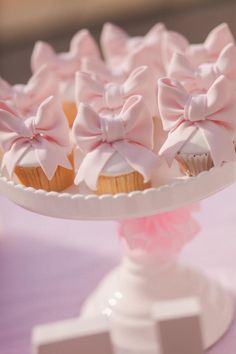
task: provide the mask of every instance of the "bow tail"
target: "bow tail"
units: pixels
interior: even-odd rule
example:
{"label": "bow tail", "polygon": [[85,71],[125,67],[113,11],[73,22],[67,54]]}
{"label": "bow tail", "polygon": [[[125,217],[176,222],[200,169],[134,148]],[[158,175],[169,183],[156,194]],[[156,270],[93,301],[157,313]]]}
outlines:
{"label": "bow tail", "polygon": [[236,156],[235,149],[232,137],[232,133],[228,129],[221,125],[215,122],[211,121],[206,121],[198,124],[201,131],[209,146],[212,158],[215,166],[220,166],[223,162],[232,161],[236,161]]}
{"label": "bow tail", "polygon": [[35,143],[34,147],[36,156],[39,164],[42,169],[49,180],[51,180],[53,177],[56,171],[58,166],[61,166],[67,169],[72,169],[71,163],[69,162],[66,149],[62,146],[62,147],[58,146],[56,143],[42,139],[39,143]]}
{"label": "bow tail", "polygon": [[96,190],[97,186],[97,182],[98,178],[106,164],[116,151],[108,144],[102,144],[95,149],[87,153],[80,166],[77,174],[75,180],[75,184],[77,185],[84,181],[85,181],[88,187],[92,190]]}
{"label": "bow tail", "polygon": [[191,138],[196,131],[198,127],[188,124],[190,123],[186,122],[181,124],[177,127],[177,128],[170,132],[165,142],[161,148],[159,152],[160,157],[161,156],[165,156],[164,157],[170,167],[176,155]]}
{"label": "bow tail", "polygon": [[26,142],[23,142],[19,140],[20,141],[16,141],[12,146],[10,150],[5,153],[4,154],[2,161],[1,168],[2,170],[6,170],[10,178],[11,177],[14,171],[14,170],[18,163],[24,156],[30,148],[30,144],[29,146]]}
{"label": "bow tail", "polygon": [[152,151],[141,145],[136,143],[130,143],[126,141],[118,142],[113,144],[114,149],[117,151],[134,170],[139,172],[144,178],[144,182],[150,181],[154,167],[159,165],[161,162],[158,156],[153,153]]}

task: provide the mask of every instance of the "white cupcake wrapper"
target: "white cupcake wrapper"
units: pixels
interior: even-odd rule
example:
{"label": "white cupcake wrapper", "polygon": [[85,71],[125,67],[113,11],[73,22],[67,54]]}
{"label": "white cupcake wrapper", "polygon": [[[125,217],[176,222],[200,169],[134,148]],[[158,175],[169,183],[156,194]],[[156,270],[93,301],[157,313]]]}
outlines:
{"label": "white cupcake wrapper", "polygon": [[178,162],[183,173],[189,176],[195,176],[204,171],[207,171],[211,169],[214,165],[211,157],[209,153],[201,154],[186,154],[180,153],[175,157]]}

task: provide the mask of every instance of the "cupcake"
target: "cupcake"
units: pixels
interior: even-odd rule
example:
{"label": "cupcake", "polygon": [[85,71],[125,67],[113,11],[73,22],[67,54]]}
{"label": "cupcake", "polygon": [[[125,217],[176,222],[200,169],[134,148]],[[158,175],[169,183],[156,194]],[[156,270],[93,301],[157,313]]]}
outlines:
{"label": "cupcake", "polygon": [[38,189],[43,189],[47,191],[61,191],[73,184],[74,177],[73,164],[73,156],[72,158],[69,136],[69,130],[67,122],[61,109],[60,104],[55,98],[49,97],[41,103],[35,113],[25,118],[17,112],[0,105],[0,144],[4,153],[2,161],[2,171],[7,173],[10,178],[15,174],[21,183],[28,187],[29,186]]}
{"label": "cupcake", "polygon": [[137,95],[128,98],[121,110],[118,114],[106,113],[96,113],[90,106],[80,103],[78,114],[73,127],[73,133],[78,146],[85,156],[78,170],[75,180],[75,184],[79,184],[85,182],[90,189],[98,194],[107,194],[126,193],[137,190],[143,190],[151,186],[151,178],[153,170],[158,163],[159,159],[152,151],[152,141],[153,127],[150,113],[145,104],[142,97]]}
{"label": "cupcake", "polygon": [[82,72],[77,72],[76,77],[76,89],[75,87],[77,107],[81,103],[89,104],[95,112],[119,112],[128,98],[135,95],[141,95],[143,98],[153,117],[157,111],[157,101],[156,103],[157,88],[156,81],[151,72],[147,66],[140,66],[132,71],[126,80],[120,83],[112,81],[104,83],[96,79],[90,74]]}
{"label": "cupcake", "polygon": [[181,83],[188,92],[196,92],[207,91],[213,83],[219,76],[223,75],[231,82],[234,87],[236,87],[236,46],[233,44],[228,44],[221,52],[219,56],[215,62],[209,63],[204,63],[197,67],[195,67],[187,57],[182,54],[174,54],[169,67],[168,76],[181,82]]}
{"label": "cupcake", "polygon": [[211,63],[216,61],[219,56],[220,52],[229,44],[236,44],[232,33],[229,27],[226,23],[222,23],[222,24],[214,28],[208,35],[206,39],[203,43],[195,44],[190,44],[186,38],[178,32],[170,31],[165,31],[162,36],[161,56],[167,74],[168,73],[169,65],[172,59],[173,54],[177,53],[181,53],[185,55],[196,68],[203,63]]}
{"label": "cupcake", "polygon": [[178,161],[183,172],[189,176],[194,176],[214,166],[220,166],[224,162],[236,160],[236,156],[233,142],[236,131],[236,98],[231,85],[224,76],[220,76],[212,85],[206,93],[198,93],[191,96],[179,82],[168,78],[159,79],[159,92],[158,96],[159,108],[163,125],[163,129],[168,132],[168,136],[159,153],[171,165],[174,159]]}
{"label": "cupcake", "polygon": [[42,101],[50,96],[56,96],[58,93],[58,84],[56,75],[46,66],[44,65],[32,76],[26,84],[17,84],[12,86],[6,81],[0,78],[0,101],[4,102],[7,106],[23,115],[25,117],[33,113],[34,112],[34,108],[38,106]]}
{"label": "cupcake", "polygon": [[75,76],[75,72],[80,69],[82,57],[100,57],[99,49],[91,35],[87,30],[81,30],[71,40],[69,52],[56,54],[53,48],[48,44],[40,41],[35,44],[31,59],[31,63],[32,71],[34,72],[39,69],[42,65],[46,65],[50,67],[50,69],[56,73],[59,80],[59,92],[63,108],[68,120],[69,126],[72,127],[77,111],[74,94]]}

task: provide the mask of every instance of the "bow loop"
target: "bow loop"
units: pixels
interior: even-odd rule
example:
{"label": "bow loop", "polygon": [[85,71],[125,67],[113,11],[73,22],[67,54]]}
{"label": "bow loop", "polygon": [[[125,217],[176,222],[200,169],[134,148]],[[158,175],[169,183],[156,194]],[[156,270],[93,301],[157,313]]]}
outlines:
{"label": "bow loop", "polygon": [[82,30],[76,33],[73,37],[70,44],[70,53],[76,58],[74,59],[79,59],[79,60],[84,57],[95,57],[99,58],[100,56],[99,50],[97,45],[94,39],[89,31],[85,29],[82,29]]}
{"label": "bow loop", "polygon": [[37,41],[35,44],[32,54],[31,59],[31,68],[33,72],[33,73],[38,71],[43,65],[56,63],[55,62],[56,54],[53,48],[48,43],[41,41]]}
{"label": "bow loop", "polygon": [[69,146],[69,135],[68,133],[69,129],[66,117],[61,109],[60,104],[57,99],[52,96],[44,101],[39,107],[36,116],[32,119],[33,121],[34,127],[38,134],[41,134],[46,136],[58,144],[62,146]]}
{"label": "bow loop", "polygon": [[199,95],[190,97],[184,108],[184,117],[188,120],[192,122],[196,122],[201,121],[206,119],[207,98],[208,97],[204,94],[201,94]]}
{"label": "bow loop", "polygon": [[227,23],[222,23],[222,24],[216,27],[210,32],[205,41],[204,45],[213,59],[214,58],[219,55],[220,52],[229,44],[235,44],[235,41],[232,33]]}
{"label": "bow loop", "polygon": [[234,44],[230,43],[222,50],[216,63],[217,71],[224,75],[230,80],[234,81],[236,78],[236,47]]}
{"label": "bow loop", "polygon": [[126,44],[128,40],[128,36],[126,32],[119,27],[111,23],[105,23],[102,30],[101,37],[101,47],[105,58],[108,63],[111,61],[111,58],[124,55],[125,53]]}
{"label": "bow loop", "polygon": [[116,83],[109,83],[105,85],[104,94],[104,107],[106,107],[109,109],[116,109],[122,106],[122,105],[124,101],[124,90],[123,86]]}
{"label": "bow loop", "polygon": [[184,119],[184,108],[189,99],[189,95],[181,84],[176,80],[172,80],[168,78],[162,78],[164,79],[159,79],[158,84],[158,104],[164,130],[169,131],[175,129],[178,125],[182,123]]}
{"label": "bow loop", "polygon": [[103,82],[101,83],[116,82],[122,82],[124,81],[126,76],[122,68],[118,67],[111,70],[107,66],[101,59],[97,58],[88,57],[84,57],[81,61],[81,72],[87,73],[97,80]]}

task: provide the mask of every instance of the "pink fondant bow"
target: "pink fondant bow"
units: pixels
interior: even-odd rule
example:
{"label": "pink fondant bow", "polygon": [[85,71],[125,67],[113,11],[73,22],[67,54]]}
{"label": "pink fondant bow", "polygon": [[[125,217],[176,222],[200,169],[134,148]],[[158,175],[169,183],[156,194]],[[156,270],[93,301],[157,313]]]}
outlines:
{"label": "pink fondant bow", "polygon": [[220,76],[212,85],[206,94],[199,94],[191,97],[179,82],[165,78],[159,80],[159,95],[158,93],[159,108],[164,130],[169,131],[168,137],[160,151],[160,155],[164,155],[168,163],[171,164],[176,155],[191,139],[195,132],[199,129],[209,146],[211,155],[215,166],[219,166],[223,161],[234,161],[236,156],[233,141],[233,136],[235,132],[236,122],[236,99],[232,92],[232,88],[230,84],[224,76]]}
{"label": "pink fondant bow", "polygon": [[90,74],[94,79],[102,82],[103,83],[113,82],[122,83],[127,78],[128,74],[120,67],[115,68],[117,69],[112,69],[108,68],[108,67],[104,61],[99,58],[94,58],[88,57],[90,58],[83,58],[81,62],[81,70],[79,71],[84,72]]}
{"label": "pink fondant bow", "polygon": [[207,90],[218,77],[222,75],[226,76],[228,80],[236,83],[236,46],[232,44],[228,44],[222,51],[216,62],[212,63],[203,64],[196,68],[190,62],[184,55],[180,54],[174,54],[171,62],[169,67],[168,76],[177,80],[180,81],[187,91]]}
{"label": "pink fondant bow", "polygon": [[220,53],[226,45],[230,44],[235,44],[234,38],[227,24],[223,22],[222,24],[213,29],[208,35],[204,43],[198,44],[190,44],[186,38],[177,32],[167,31],[163,34],[162,51],[163,62],[167,70],[173,54],[176,52],[185,54],[194,66],[198,66],[204,63],[216,61]]}
{"label": "pink fondant bow", "polygon": [[19,84],[12,86],[2,79],[0,77],[0,100],[4,101],[8,105],[19,112],[24,115],[31,113],[35,106],[37,106],[46,98],[52,95],[56,95],[58,91],[57,85],[58,81],[54,73],[47,68],[49,67],[43,66],[32,76],[26,85]]}
{"label": "pink fondant bow", "polygon": [[101,36],[101,45],[107,65],[114,70],[118,67],[122,67],[124,71],[129,72],[136,67],[142,65],[147,65],[152,67],[152,69],[159,73],[163,73],[163,66],[160,55],[158,55],[161,47],[162,34],[166,30],[164,25],[160,23],[153,26],[149,32],[144,37],[129,37],[127,33],[120,28],[112,24],[108,23],[104,25]]}
{"label": "pink fondant bow", "polygon": [[69,137],[69,131],[66,119],[61,109],[60,104],[55,98],[49,97],[40,105],[35,115],[24,119],[2,105],[0,105],[0,144],[4,152],[2,163],[2,168],[6,168],[7,172],[11,176],[15,167],[27,153],[34,151],[36,160],[41,167],[48,178],[51,179],[59,165],[70,169],[71,165],[67,157],[70,148]]}
{"label": "pink fondant bow", "polygon": [[144,97],[145,104],[149,107],[153,116],[157,110],[156,93],[156,82],[150,70],[145,66],[141,66],[132,71],[127,80],[120,84],[113,82],[111,82],[104,84],[95,79],[90,75],[79,71],[76,76],[76,97],[78,105],[81,103],[89,104],[94,110],[98,112],[102,110],[116,110],[121,108],[129,97],[135,95],[140,95]]}
{"label": "pink fondant bow", "polygon": [[80,67],[81,58],[86,57],[100,57],[99,49],[95,41],[91,35],[88,31],[84,29],[75,34],[71,41],[70,46],[69,52],[57,54],[51,46],[47,43],[41,41],[37,42],[34,48],[31,59],[31,63],[32,71],[34,72],[40,68],[41,66],[46,64],[50,66],[51,69],[55,70],[61,79],[67,79],[71,78]]}
{"label": "pink fondant bow", "polygon": [[152,169],[158,158],[152,152],[152,136],[153,132],[151,115],[143,101],[142,96],[132,96],[127,100],[119,114],[114,116],[110,115],[102,116],[95,112],[89,106],[82,104],[79,107],[79,111],[73,128],[73,132],[76,141],[81,150],[85,153],[85,157],[76,176],[75,183],[78,184],[84,181],[92,190],[96,190],[97,180],[106,164],[112,157],[116,153],[122,156],[127,163],[129,165],[144,176],[145,181],[149,181],[151,177]]}

